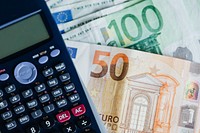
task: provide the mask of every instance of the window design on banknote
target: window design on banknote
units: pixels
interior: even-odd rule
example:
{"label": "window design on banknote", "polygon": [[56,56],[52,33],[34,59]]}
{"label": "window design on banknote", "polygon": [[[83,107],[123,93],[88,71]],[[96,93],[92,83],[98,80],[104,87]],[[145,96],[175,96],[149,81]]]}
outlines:
{"label": "window design on banknote", "polygon": [[189,128],[194,128],[194,125],[196,113],[196,106],[189,105],[185,105],[181,107],[180,117],[179,122],[179,126]]}
{"label": "window design on banknote", "polygon": [[131,120],[131,128],[132,128],[139,131],[143,131],[145,125],[145,121],[147,114],[148,107],[149,103],[147,97],[145,95],[141,95],[139,96],[134,100],[133,105]]}

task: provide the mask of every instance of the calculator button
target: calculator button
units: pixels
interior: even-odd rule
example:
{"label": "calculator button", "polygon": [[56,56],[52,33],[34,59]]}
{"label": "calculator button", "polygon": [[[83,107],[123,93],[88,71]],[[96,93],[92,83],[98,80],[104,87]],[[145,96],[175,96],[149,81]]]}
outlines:
{"label": "calculator button", "polygon": [[2,74],[0,76],[0,81],[6,81],[9,77],[10,76],[6,73]]}
{"label": "calculator button", "polygon": [[33,95],[32,89],[28,89],[28,90],[22,92],[23,97],[26,98],[27,98]]}
{"label": "calculator button", "polygon": [[58,121],[58,122],[62,123],[68,121],[71,117],[69,111],[66,111],[62,112],[56,115],[56,117]]}
{"label": "calculator button", "polygon": [[49,104],[51,105],[46,106],[43,108],[46,113],[49,113],[55,110],[55,108],[53,104]]}
{"label": "calculator button", "polygon": [[47,77],[53,75],[53,69],[51,68],[49,68],[47,69],[42,72],[45,77]]}
{"label": "calculator button", "polygon": [[8,111],[2,114],[1,115],[2,119],[5,120],[6,120],[12,117],[12,112],[10,111]]}
{"label": "calculator button", "polygon": [[0,97],[3,97],[3,92],[4,91],[0,90]]}
{"label": "calculator button", "polygon": [[54,78],[48,81],[47,82],[47,83],[49,86],[50,87],[56,86],[58,83],[58,82],[57,78]]}
{"label": "calculator button", "polygon": [[31,126],[26,129],[26,133],[40,133],[40,127],[38,125],[34,125],[32,126]]}
{"label": "calculator button", "polygon": [[57,65],[56,64],[55,69],[59,72],[65,69],[66,67],[64,63],[61,63]]}
{"label": "calculator button", "polygon": [[55,124],[55,123],[54,119],[50,118],[47,119],[41,122],[41,126],[45,129],[49,129],[53,127]]}
{"label": "calculator button", "polygon": [[79,94],[74,94],[70,96],[67,98],[71,101],[69,102],[73,102],[71,103],[78,101],[80,99]]}
{"label": "calculator button", "polygon": [[28,115],[26,115],[21,117],[17,120],[19,120],[20,124],[24,124],[30,121],[30,119]]}
{"label": "calculator button", "polygon": [[37,110],[31,113],[31,116],[35,119],[42,116],[42,112],[39,108],[39,110]]}
{"label": "calculator button", "polygon": [[85,107],[82,103],[81,105],[79,105],[71,109],[72,112],[74,116],[79,116],[85,113],[86,111]]}
{"label": "calculator button", "polygon": [[69,123],[69,124],[66,125],[63,129],[64,133],[76,133],[76,128],[74,124]]}
{"label": "calculator button", "polygon": [[43,96],[39,97],[40,102],[43,103],[44,103],[50,100],[50,98],[48,94],[44,94],[46,95],[41,95]]}
{"label": "calculator button", "polygon": [[63,94],[62,89],[60,88],[58,89],[57,89],[53,91],[52,90],[52,95],[55,97],[57,97]]}
{"label": "calculator button", "polygon": [[66,74],[63,74],[60,76],[59,77],[62,82],[64,82],[70,79],[70,77],[69,73],[64,73]]}
{"label": "calculator button", "polygon": [[67,105],[67,100],[65,99],[63,99],[56,102],[56,103],[59,108],[63,107]]}
{"label": "calculator button", "polygon": [[5,88],[5,89],[7,93],[10,93],[15,91],[16,89],[15,85],[13,84],[8,86]]}
{"label": "calculator button", "polygon": [[85,117],[77,121],[77,125],[81,128],[82,128],[82,129],[91,125],[91,120],[87,117]]}
{"label": "calculator button", "polygon": [[36,86],[35,89],[37,93],[38,91],[38,93],[43,91],[47,88],[46,87],[44,83],[41,84]]}
{"label": "calculator button", "polygon": [[39,58],[38,62],[41,64],[45,64],[48,60],[48,56],[43,56]]}
{"label": "calculator button", "polygon": [[7,101],[5,100],[1,102],[0,103],[0,110],[6,108],[8,105]]}
{"label": "calculator button", "polygon": [[56,49],[54,50],[50,53],[51,58],[52,57],[56,57],[60,54],[60,50],[58,49]]}
{"label": "calculator button", "polygon": [[15,95],[15,96],[9,98],[9,99],[12,104],[16,103],[20,101],[20,96],[19,95]]}
{"label": "calculator button", "polygon": [[73,83],[71,83],[65,86],[64,87],[65,91],[68,92],[72,91],[76,88],[75,87]]}
{"label": "calculator button", "polygon": [[27,103],[28,108],[33,108],[37,106],[38,105],[37,100],[33,99],[35,100],[32,100],[28,102]]}
{"label": "calculator button", "polygon": [[37,70],[35,66],[36,65],[31,64],[33,63],[27,62],[22,62],[20,63],[16,66],[16,67],[14,71],[14,73],[16,80],[22,84],[27,84],[31,83],[36,79],[37,75]]}
{"label": "calculator button", "polygon": [[10,130],[14,129],[17,125],[15,121],[12,121],[8,123],[7,122],[6,127],[9,131]]}
{"label": "calculator button", "polygon": [[19,114],[25,111],[25,109],[24,105],[20,105],[20,106],[14,108],[15,113],[18,114]]}

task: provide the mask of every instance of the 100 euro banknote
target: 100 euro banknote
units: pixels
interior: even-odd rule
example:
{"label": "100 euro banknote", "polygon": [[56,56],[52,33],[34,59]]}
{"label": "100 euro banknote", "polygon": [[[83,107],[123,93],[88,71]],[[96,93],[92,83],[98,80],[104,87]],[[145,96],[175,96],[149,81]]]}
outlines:
{"label": "100 euro banknote", "polygon": [[135,4],[141,0],[130,0],[132,1],[128,1],[121,4],[104,9],[101,10],[90,14],[79,18],[63,24],[60,26],[59,27],[60,30],[64,30],[64,32],[67,32],[78,27],[90,22],[94,20],[108,15],[124,9],[130,6]]}
{"label": "100 euro banknote", "polygon": [[130,7],[102,18],[93,21],[75,29],[63,34],[63,39],[93,43],[97,43],[103,45],[122,47],[144,51],[153,53],[160,54],[168,55],[193,61],[200,63],[200,52],[197,50],[200,49],[200,45],[199,41],[194,40],[191,36],[191,27],[187,16],[184,11],[183,13],[175,8],[179,6],[179,1],[171,0],[166,1],[160,0],[142,0],[142,1]]}
{"label": "100 euro banknote", "polygon": [[81,2],[68,5],[64,5],[59,7],[53,8],[51,10],[52,15],[54,19],[58,26],[58,27],[62,26],[63,23],[66,23],[73,20],[78,18],[89,14],[99,10],[102,9],[110,7],[114,5],[116,5],[127,1],[129,0],[86,0]]}
{"label": "100 euro banknote", "polygon": [[200,108],[199,103],[200,97],[199,93],[200,81],[200,64],[193,63],[175,58],[162,56],[133,50],[111,47],[102,46],[70,41],[65,41],[66,44],[77,69],[87,88],[109,133],[200,133]]}

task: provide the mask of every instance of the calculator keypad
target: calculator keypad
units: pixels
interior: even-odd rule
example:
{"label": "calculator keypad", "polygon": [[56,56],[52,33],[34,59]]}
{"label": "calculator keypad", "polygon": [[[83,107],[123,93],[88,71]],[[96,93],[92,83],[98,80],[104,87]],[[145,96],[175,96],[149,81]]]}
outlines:
{"label": "calculator keypad", "polygon": [[[42,132],[47,133],[51,132],[60,133],[79,133],[87,131],[93,131],[91,128],[92,123],[89,117],[90,117],[91,113],[87,113],[86,105],[82,101],[82,93],[76,85],[76,83],[72,82],[71,76],[66,64],[63,62],[59,62],[51,66],[46,65],[52,58],[56,60],[52,61],[55,62],[58,60],[56,59],[60,54],[60,49],[53,49],[49,56],[47,55],[43,55],[34,61],[39,64],[39,67],[33,63],[28,62],[24,62],[17,64],[14,70],[14,78],[19,82],[18,84],[8,81],[12,78],[10,74],[10,76],[7,80],[5,85],[0,88],[0,119],[4,122],[0,125],[9,132],[19,132],[24,129],[28,133],[37,133]],[[20,82],[23,85],[19,85]]]}

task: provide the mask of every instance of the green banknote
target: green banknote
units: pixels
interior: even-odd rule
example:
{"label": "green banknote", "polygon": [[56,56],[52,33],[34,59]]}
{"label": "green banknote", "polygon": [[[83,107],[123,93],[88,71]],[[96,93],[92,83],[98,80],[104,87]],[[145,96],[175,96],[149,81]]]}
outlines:
{"label": "green banknote", "polygon": [[63,28],[62,28],[64,23],[66,23],[76,19],[82,17],[86,15],[88,15],[99,10],[113,6],[127,1],[129,0],[86,0],[76,3],[74,3],[69,5],[65,5],[53,8],[50,9],[50,10],[55,21],[61,32],[61,33],[64,32]]}
{"label": "green banknote", "polygon": [[200,133],[200,106],[199,102],[200,94],[200,64],[174,58],[134,50],[88,44],[79,42],[65,41],[66,44],[79,74],[85,84],[108,131],[108,133]]}
{"label": "green banknote", "polygon": [[130,0],[132,1],[128,1],[124,3],[120,4],[107,8],[103,9],[98,11],[82,17],[76,19],[69,22],[65,23],[61,26],[59,28],[60,30],[63,29],[65,33],[66,32],[67,32],[78,27],[90,22],[94,20],[108,15],[124,9],[132,5],[137,3],[137,2],[141,0]]}
{"label": "green banknote", "polygon": [[67,40],[72,40],[92,43],[96,43],[102,45],[114,46],[127,48],[139,50],[158,54],[162,54],[176,57],[186,59],[191,61],[200,62],[200,52],[197,50],[200,49],[200,45],[197,45],[198,42],[193,40],[190,36],[191,36],[191,27],[188,23],[190,22],[187,16],[186,11],[177,10],[177,8],[183,8],[183,4],[178,4],[182,2],[171,0],[166,1],[164,0],[143,0],[130,7],[118,12],[96,20],[63,34],[63,38]]}

